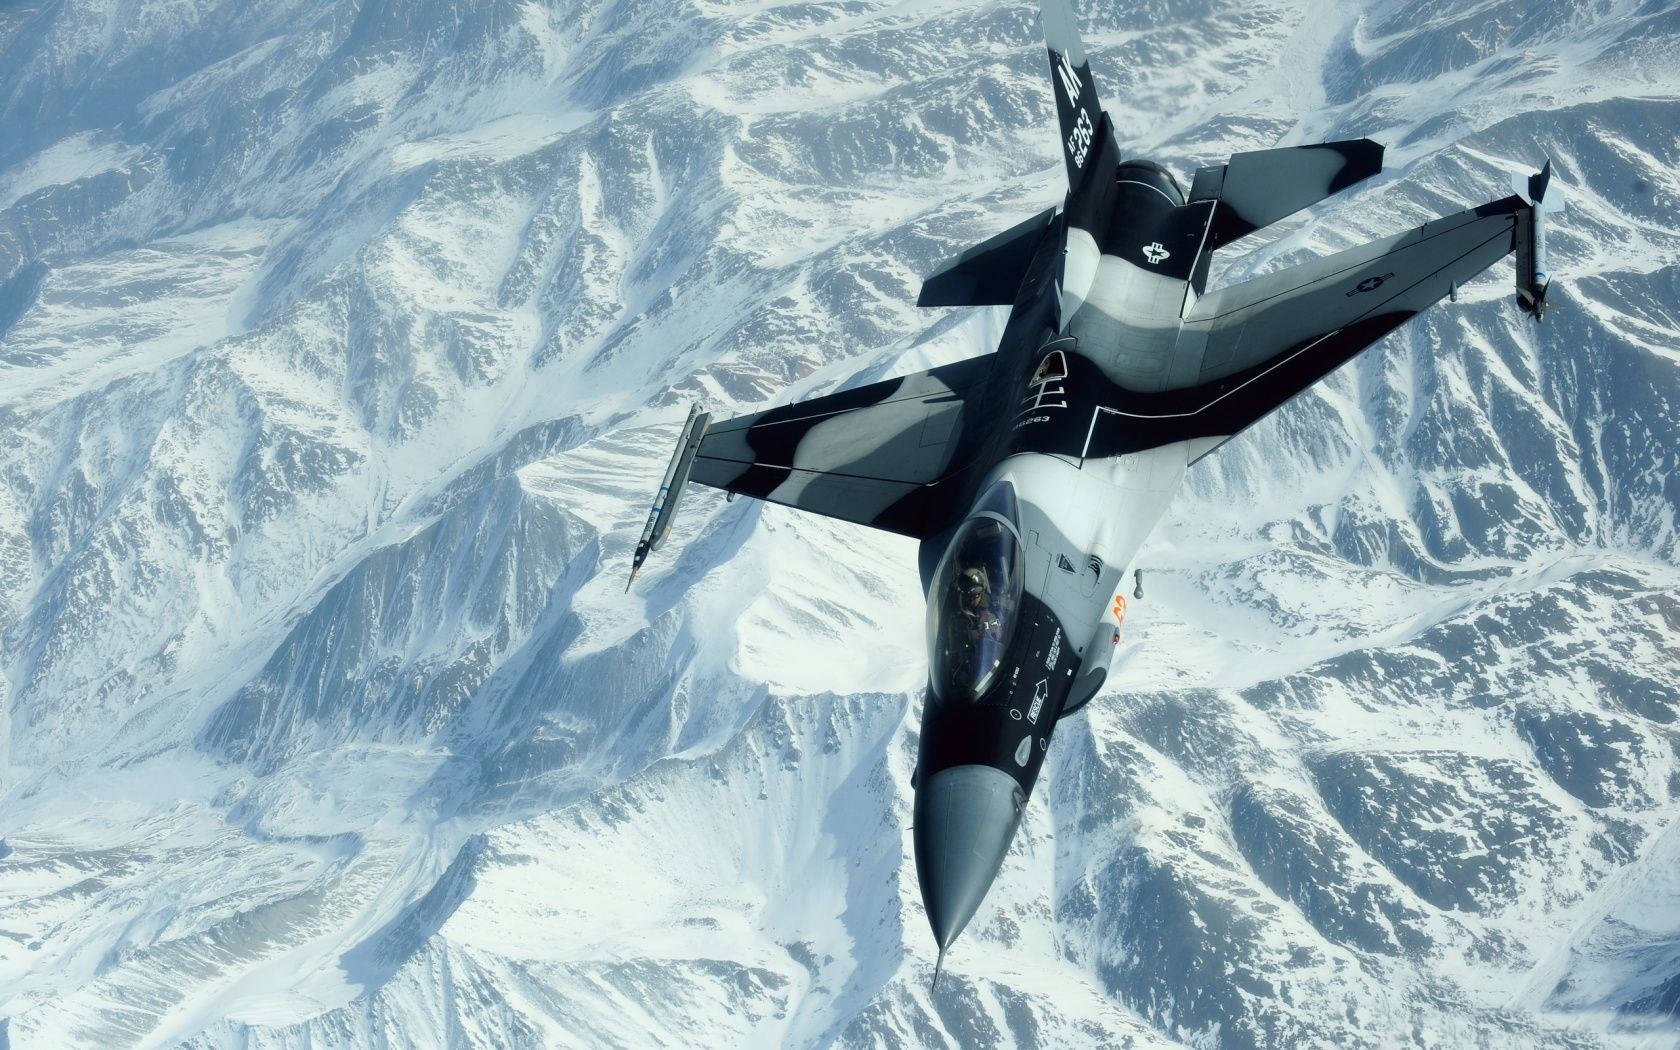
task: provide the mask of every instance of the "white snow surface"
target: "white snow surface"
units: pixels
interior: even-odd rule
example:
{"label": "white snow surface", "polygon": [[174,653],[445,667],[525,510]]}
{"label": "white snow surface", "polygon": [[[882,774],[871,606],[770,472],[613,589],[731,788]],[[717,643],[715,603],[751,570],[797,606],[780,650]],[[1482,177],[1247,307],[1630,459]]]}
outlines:
{"label": "white snow surface", "polygon": [[628,555],[686,403],[729,415],[990,350],[1000,310],[917,311],[918,280],[943,258],[1057,200],[1064,189],[1034,4],[1025,1],[281,0],[20,0],[0,7],[0,1048],[613,1046],[1674,1047],[1680,1037],[1680,252],[1680,6],[1670,0],[1130,0],[1080,5],[1081,24],[1124,150],[1190,173],[1235,151],[1368,135],[1389,146],[1386,173],[1225,255],[1216,283],[1347,246],[1495,196],[1549,155],[1571,206],[1553,228],[1554,314],[1538,329],[1515,311],[1507,262],[1203,463],[1141,557],[1147,587],[1103,696],[1061,727],[1017,844],[936,993],[909,843],[910,779],[925,666],[912,542],[699,490],[629,595]]}

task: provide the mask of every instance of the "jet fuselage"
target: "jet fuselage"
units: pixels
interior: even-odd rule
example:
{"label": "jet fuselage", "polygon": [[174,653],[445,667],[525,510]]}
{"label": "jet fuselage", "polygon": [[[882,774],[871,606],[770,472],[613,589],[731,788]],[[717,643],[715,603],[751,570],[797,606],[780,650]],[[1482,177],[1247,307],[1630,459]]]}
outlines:
{"label": "jet fuselage", "polygon": [[[950,533],[924,542],[923,564],[935,566],[928,580],[930,685],[923,711],[914,836],[921,891],[942,951],[969,921],[1001,865],[1044,761],[1055,725],[1073,698],[1080,705],[1102,683],[1125,613],[1124,578],[1137,551],[1181,483],[1190,458],[1218,442],[1183,440],[1123,452],[1110,440],[1093,447],[1103,408],[1125,389],[1151,388],[1145,366],[1164,357],[1190,301],[1194,257],[1175,260],[1158,235],[1178,220],[1182,197],[1169,178],[1150,165],[1131,162],[1117,169],[1113,193],[1095,195],[1104,208],[1069,209],[1046,230],[999,344],[999,386],[1013,394],[1000,416],[999,438],[971,513]],[[985,666],[967,675],[945,673],[949,665],[979,660]],[[990,528],[995,538],[986,543],[964,542],[979,527]]]}

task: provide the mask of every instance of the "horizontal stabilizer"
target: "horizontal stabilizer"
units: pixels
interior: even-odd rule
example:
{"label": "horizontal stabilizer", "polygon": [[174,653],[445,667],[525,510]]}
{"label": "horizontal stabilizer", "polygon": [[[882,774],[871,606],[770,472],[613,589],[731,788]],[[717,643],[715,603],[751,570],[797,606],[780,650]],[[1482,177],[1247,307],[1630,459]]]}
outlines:
{"label": "horizontal stabilizer", "polygon": [[1055,216],[1057,209],[1051,208],[973,247],[943,264],[924,282],[916,305],[924,307],[947,306],[1012,305],[1039,243]]}
{"label": "horizontal stabilizer", "polygon": [[1227,165],[1199,169],[1190,196],[1191,201],[1214,200],[1218,202],[1209,230],[1207,248],[1212,250],[1312,205],[1381,171],[1384,147],[1369,138],[1233,154]]}

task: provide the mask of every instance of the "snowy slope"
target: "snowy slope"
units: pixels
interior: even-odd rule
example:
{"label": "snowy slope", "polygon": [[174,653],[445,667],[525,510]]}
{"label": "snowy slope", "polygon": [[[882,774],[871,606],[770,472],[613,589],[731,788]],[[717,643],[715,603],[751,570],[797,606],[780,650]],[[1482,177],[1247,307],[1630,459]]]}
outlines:
{"label": "snowy slope", "polygon": [[1503,193],[1507,175],[1552,156],[1571,207],[1553,231],[1554,313],[1536,330],[1513,307],[1506,263],[1204,463],[1141,559],[1149,580],[1108,690],[1063,729],[1006,869],[930,995],[932,951],[909,857],[910,774],[924,665],[912,543],[700,491],[628,596],[627,558],[683,404],[698,397],[724,415],[990,350],[998,311],[916,311],[918,280],[943,257],[1057,200],[1062,180],[1033,4],[936,0],[721,4],[706,0],[418,3],[24,0],[0,13],[0,1046],[1354,1046],[1674,1047],[1680,1035],[1680,336],[1680,7],[1667,0],[1086,2],[1081,24],[1124,148],[1188,173],[1235,150],[1367,135],[1387,143],[1389,171],[1216,266],[1217,282],[1340,248]]}

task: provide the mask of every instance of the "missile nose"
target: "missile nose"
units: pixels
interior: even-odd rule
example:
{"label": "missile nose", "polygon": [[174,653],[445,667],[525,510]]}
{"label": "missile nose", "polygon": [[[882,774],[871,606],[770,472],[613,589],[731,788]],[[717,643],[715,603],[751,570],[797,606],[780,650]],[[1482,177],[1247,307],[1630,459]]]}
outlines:
{"label": "missile nose", "polygon": [[914,849],[922,898],[941,958],[973,916],[1003,863],[1024,806],[1026,797],[1013,777],[993,767],[966,764],[942,770],[919,787],[915,804]]}

